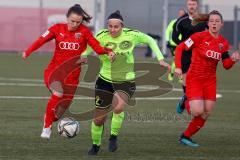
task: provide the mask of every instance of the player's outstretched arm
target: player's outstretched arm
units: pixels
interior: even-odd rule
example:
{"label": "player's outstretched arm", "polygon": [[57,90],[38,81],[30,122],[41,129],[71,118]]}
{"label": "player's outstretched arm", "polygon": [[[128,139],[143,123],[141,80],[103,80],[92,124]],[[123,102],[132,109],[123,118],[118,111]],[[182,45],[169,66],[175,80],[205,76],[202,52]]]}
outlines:
{"label": "player's outstretched arm", "polygon": [[160,60],[159,63],[160,65],[167,68],[169,73],[170,71],[171,73],[171,65],[170,65],[166,62],[164,60]]}
{"label": "player's outstretched arm", "polygon": [[88,45],[97,53],[95,54],[101,55],[110,53],[108,52],[110,51],[106,48],[101,46],[100,42],[93,36],[92,32],[88,29],[86,29],[85,33],[85,37],[86,35]]}
{"label": "player's outstretched arm", "polygon": [[184,42],[180,43],[176,48],[175,53],[175,67],[176,65],[175,71],[175,75],[178,77],[182,77],[182,68],[181,70],[182,66],[181,61],[183,52],[185,49],[185,43]]}
{"label": "player's outstretched arm", "polygon": [[34,42],[27,50],[22,53],[22,58],[25,59],[29,56],[30,56],[30,54],[42,46],[42,45],[51,40],[54,38],[54,34],[48,30],[49,31],[47,31]]}
{"label": "player's outstretched arm", "polygon": [[181,43],[176,47],[175,52],[175,64],[176,68],[181,68],[182,63],[181,65],[181,59],[184,49],[185,51],[184,47],[185,49],[185,45],[183,42]]}
{"label": "player's outstretched arm", "polygon": [[150,47],[153,52],[156,56],[158,60],[160,65],[167,68],[169,73],[170,71],[171,73],[171,67],[168,63],[164,61],[164,59],[163,55],[156,42],[153,38],[147,35],[142,35],[147,37],[144,38],[146,39],[145,43],[147,43]]}

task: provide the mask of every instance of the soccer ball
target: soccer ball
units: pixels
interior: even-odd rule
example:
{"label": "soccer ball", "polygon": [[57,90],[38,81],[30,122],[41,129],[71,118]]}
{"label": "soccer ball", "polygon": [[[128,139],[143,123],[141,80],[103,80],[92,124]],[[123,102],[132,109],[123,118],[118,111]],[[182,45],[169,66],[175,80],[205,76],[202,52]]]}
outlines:
{"label": "soccer ball", "polygon": [[66,117],[66,118],[61,119],[58,124],[58,132],[61,136],[69,138],[72,138],[76,136],[79,132],[79,122],[75,120],[76,119],[70,117]]}

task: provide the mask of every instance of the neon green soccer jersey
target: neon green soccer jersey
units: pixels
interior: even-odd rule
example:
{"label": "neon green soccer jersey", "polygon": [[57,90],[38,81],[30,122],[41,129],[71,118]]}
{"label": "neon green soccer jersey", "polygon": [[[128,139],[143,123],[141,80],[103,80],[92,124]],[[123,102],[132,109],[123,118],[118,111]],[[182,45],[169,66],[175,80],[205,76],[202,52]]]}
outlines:
{"label": "neon green soccer jersey", "polygon": [[[103,46],[109,48],[111,48],[116,55],[116,57],[115,61],[111,63],[109,59],[108,55],[101,55],[99,56],[101,61],[100,78],[101,77],[105,80],[110,82],[114,82],[133,81],[135,77],[134,68],[134,55],[133,51],[135,46],[139,44],[147,44],[152,49],[153,53],[155,53],[158,60],[160,60],[164,59],[164,58],[155,40],[151,37],[143,33],[136,30],[126,29],[128,28],[123,28],[120,36],[114,38],[110,36],[110,35],[107,29],[104,29],[97,33],[96,38],[101,44]],[[82,55],[85,56],[91,53],[93,49],[89,48],[88,48],[86,52]]]}

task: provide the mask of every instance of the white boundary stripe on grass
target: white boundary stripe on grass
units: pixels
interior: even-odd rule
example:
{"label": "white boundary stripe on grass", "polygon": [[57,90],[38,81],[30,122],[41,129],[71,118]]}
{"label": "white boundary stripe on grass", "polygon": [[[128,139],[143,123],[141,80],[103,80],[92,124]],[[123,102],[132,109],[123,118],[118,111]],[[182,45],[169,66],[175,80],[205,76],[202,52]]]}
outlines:
{"label": "white boundary stripe on grass", "polygon": [[[0,99],[34,99],[38,100],[38,99],[40,100],[45,99],[49,99],[49,97],[45,96],[47,97],[35,96],[0,96]],[[134,98],[137,100],[178,100],[182,97],[161,97],[163,98],[157,97],[152,97],[148,98]],[[91,100],[95,98],[87,97],[76,97],[73,99],[78,100]]]}
{"label": "white boundary stripe on grass", "polygon": [[0,81],[0,86],[15,86],[30,87],[39,87],[46,86],[44,84],[36,83],[1,83]]}
{"label": "white boundary stripe on grass", "polygon": [[[43,84],[43,80],[39,79],[33,79],[17,78],[10,78],[0,77],[0,80],[14,81],[31,82],[42,82],[40,83],[10,83],[0,82],[0,86],[14,86],[31,87],[39,87],[46,86]],[[222,89],[224,90],[218,90],[218,92],[223,93],[240,93],[240,90],[226,90]],[[139,89],[144,89],[148,90],[151,89],[151,87],[149,86],[140,86],[136,88]],[[92,83],[81,82],[80,84],[83,85],[93,85],[93,86],[96,84]],[[181,92],[182,92],[182,89],[180,88],[173,88],[172,91]],[[152,86],[152,90],[153,89],[156,89],[157,87]]]}
{"label": "white boundary stripe on grass", "polygon": [[19,78],[12,78],[0,77],[0,80],[15,81],[19,81],[26,82],[43,82],[43,80],[41,79],[33,79]]}
{"label": "white boundary stripe on grass", "polygon": [[[29,87],[45,87],[45,85],[44,84],[34,83],[1,83],[0,81],[0,86],[14,86]],[[240,90],[218,90],[218,92],[223,93],[240,93]],[[149,90],[149,87],[140,86],[138,87],[136,88],[138,89]],[[180,88],[173,88],[172,91],[181,92],[182,92],[182,89]],[[85,83],[81,83],[82,85]],[[87,84],[88,83],[84,84],[87,85]],[[94,84],[93,85],[94,87]]]}
{"label": "white boundary stripe on grass", "polygon": [[[240,90],[228,90],[220,89],[222,90],[217,90],[218,92],[223,93],[240,93]],[[182,89],[180,88],[173,88],[172,91],[181,92],[182,92]]]}
{"label": "white boundary stripe on grass", "polygon": [[[0,86],[14,86],[29,87],[45,87],[45,85],[41,83],[1,83],[0,81]],[[223,93],[240,93],[240,90],[218,90],[218,92]],[[182,89],[180,88],[173,88],[172,91],[181,92],[182,92]],[[149,87],[148,87],[141,86],[137,87],[137,89],[144,89],[149,90]],[[80,83],[83,85],[91,86],[90,83]],[[94,84],[91,85],[94,87]],[[154,89],[156,89],[155,87]]]}
{"label": "white boundary stripe on grass", "polygon": [[[49,97],[45,96],[0,96],[0,99],[37,99],[35,100],[49,99]],[[182,98],[180,97],[148,97],[144,98],[134,98],[137,100],[178,100]],[[95,98],[87,97],[76,97],[73,99],[78,100],[91,100]],[[221,94],[217,94],[217,98],[221,98],[222,96]]]}

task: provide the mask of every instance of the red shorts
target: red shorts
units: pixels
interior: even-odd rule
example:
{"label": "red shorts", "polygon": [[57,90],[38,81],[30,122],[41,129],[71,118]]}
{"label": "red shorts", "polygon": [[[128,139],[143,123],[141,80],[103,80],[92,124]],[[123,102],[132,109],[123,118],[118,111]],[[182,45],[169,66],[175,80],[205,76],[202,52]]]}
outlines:
{"label": "red shorts", "polygon": [[50,86],[52,82],[56,81],[60,82],[63,90],[63,94],[69,94],[74,95],[75,92],[77,88],[79,82],[80,72],[80,68],[78,69],[76,69],[72,72],[68,73],[64,70],[56,70],[56,68],[47,68],[44,73],[44,81],[46,86],[50,91]]}
{"label": "red shorts", "polygon": [[186,94],[189,101],[194,100],[200,99],[207,100],[211,100],[216,101],[216,79],[207,79],[203,81],[203,80],[196,79],[192,78],[187,78],[186,81]]}

